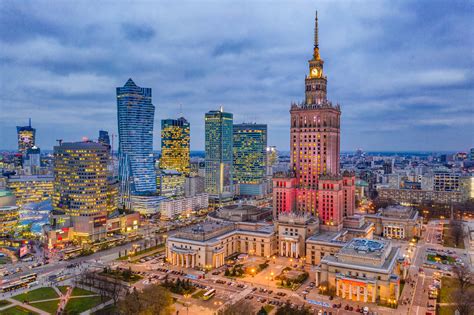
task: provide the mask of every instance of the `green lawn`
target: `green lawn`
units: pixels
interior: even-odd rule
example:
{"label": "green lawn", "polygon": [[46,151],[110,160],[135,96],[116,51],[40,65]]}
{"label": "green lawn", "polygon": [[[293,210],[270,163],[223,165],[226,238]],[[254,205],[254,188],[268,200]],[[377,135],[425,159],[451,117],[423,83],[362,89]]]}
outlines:
{"label": "green lawn", "polygon": [[200,290],[198,291],[192,295],[192,298],[199,299],[201,299],[203,295],[206,291],[207,290]]}
{"label": "green lawn", "polygon": [[72,296],[77,296],[92,295],[96,295],[97,293],[87,290],[78,287],[74,287],[72,292]]}
{"label": "green lawn", "polygon": [[4,315],[38,315],[38,313],[34,312],[19,306],[15,306],[7,309],[3,310],[2,310],[1,314]]}
{"label": "green lawn", "polygon": [[42,302],[32,303],[30,305],[37,308],[47,312],[51,314],[56,314],[56,313],[60,300],[58,299],[54,300]]}
{"label": "green lawn", "polygon": [[453,306],[441,306],[439,309],[438,315],[450,315],[455,314],[455,310]]}
{"label": "green lawn", "polygon": [[42,287],[44,288],[39,288],[28,292],[17,295],[11,298],[21,302],[28,300],[26,301],[36,301],[48,299],[54,299],[59,297],[55,290],[53,288],[49,287]]}
{"label": "green lawn", "polygon": [[440,299],[440,303],[451,303],[452,301],[452,296],[453,292],[457,289],[458,285],[458,284],[457,280],[453,278],[443,277],[441,281]]}
{"label": "green lawn", "polygon": [[58,286],[59,291],[63,294],[66,294],[68,287],[69,286]]}
{"label": "green lawn", "polygon": [[0,307],[4,307],[11,304],[12,303],[6,300],[0,300]]}
{"label": "green lawn", "polygon": [[268,315],[274,308],[274,306],[269,304],[266,304],[264,307],[264,308],[266,311]]}
{"label": "green lawn", "polygon": [[67,315],[68,314],[79,314],[96,306],[102,303],[101,299],[98,295],[93,297],[81,298],[71,298],[66,306]]}

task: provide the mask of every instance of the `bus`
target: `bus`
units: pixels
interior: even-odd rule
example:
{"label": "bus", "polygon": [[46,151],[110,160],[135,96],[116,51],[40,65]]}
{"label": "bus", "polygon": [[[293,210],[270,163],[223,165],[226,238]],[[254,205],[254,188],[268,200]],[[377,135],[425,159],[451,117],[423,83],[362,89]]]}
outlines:
{"label": "bus", "polygon": [[0,290],[1,293],[4,293],[12,291],[19,289],[28,287],[28,283],[24,281],[18,280],[19,281],[15,281],[1,287]]}
{"label": "bus", "polygon": [[216,291],[215,289],[210,289],[210,290],[203,294],[203,300],[208,300],[210,299],[215,295]]}
{"label": "bus", "polygon": [[20,281],[24,281],[28,283],[31,282],[33,282],[37,280],[37,274],[35,273],[31,273],[33,274],[28,274],[20,277]]}

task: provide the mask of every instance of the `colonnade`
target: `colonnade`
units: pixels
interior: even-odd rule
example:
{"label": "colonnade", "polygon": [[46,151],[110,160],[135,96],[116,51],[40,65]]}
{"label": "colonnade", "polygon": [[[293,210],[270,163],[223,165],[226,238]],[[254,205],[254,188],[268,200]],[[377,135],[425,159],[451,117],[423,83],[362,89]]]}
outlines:
{"label": "colonnade", "polygon": [[385,225],[383,228],[383,236],[386,237],[394,238],[399,239],[404,239],[405,237],[405,228],[401,226],[389,225]]}
{"label": "colonnade", "polygon": [[[337,280],[336,285],[336,291],[337,289],[336,295],[346,299],[363,302],[367,303],[368,301],[369,289],[368,284],[360,285],[353,284],[352,282],[346,281]],[[371,287],[371,302],[375,304],[376,298],[376,287],[374,283]]]}
{"label": "colonnade", "polygon": [[280,256],[284,256],[289,257],[298,258],[300,257],[299,248],[299,243],[296,241],[295,241],[284,240],[280,241]]}
{"label": "colonnade", "polygon": [[172,252],[171,255],[171,264],[179,266],[189,268],[194,268],[196,265],[196,254],[190,254],[178,253]]}

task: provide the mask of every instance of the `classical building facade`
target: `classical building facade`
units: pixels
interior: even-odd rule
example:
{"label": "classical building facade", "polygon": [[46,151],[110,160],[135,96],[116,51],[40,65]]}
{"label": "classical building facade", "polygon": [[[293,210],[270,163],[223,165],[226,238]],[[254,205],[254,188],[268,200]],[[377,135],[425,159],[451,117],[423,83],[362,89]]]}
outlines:
{"label": "classical building facade", "polygon": [[293,213],[289,213],[287,214],[280,214],[276,223],[276,230],[278,234],[279,250],[279,255],[285,257],[299,258],[305,256],[305,243],[307,238],[318,232],[319,226],[319,222],[317,218],[304,214],[300,215]]}
{"label": "classical building facade", "polygon": [[326,255],[317,267],[316,276],[316,284],[322,290],[327,290],[334,291],[336,295],[345,299],[366,303],[371,302],[394,303],[399,300],[400,282],[398,263],[399,247],[393,247],[390,241],[380,241],[356,238],[345,244],[335,255]]}
{"label": "classical building facade", "polygon": [[352,215],[355,207],[355,175],[347,173],[343,175],[340,172],[340,119],[341,111],[339,105],[333,105],[327,98],[327,78],[323,72],[323,61],[320,56],[318,38],[318,21],[316,15],[313,57],[309,62],[309,73],[305,80],[305,101],[299,104],[293,103],[290,111],[291,117],[290,142],[291,164],[291,173],[285,176],[278,176],[273,179],[274,205],[276,213],[295,211],[314,215],[319,217],[323,229],[341,229],[343,216]]}
{"label": "classical building facade", "polygon": [[364,216],[366,220],[373,223],[375,228],[375,234],[386,238],[397,239],[410,239],[416,236],[420,236],[421,234],[422,221],[417,210],[410,207],[396,206],[391,206],[381,210],[375,214],[368,214]]}

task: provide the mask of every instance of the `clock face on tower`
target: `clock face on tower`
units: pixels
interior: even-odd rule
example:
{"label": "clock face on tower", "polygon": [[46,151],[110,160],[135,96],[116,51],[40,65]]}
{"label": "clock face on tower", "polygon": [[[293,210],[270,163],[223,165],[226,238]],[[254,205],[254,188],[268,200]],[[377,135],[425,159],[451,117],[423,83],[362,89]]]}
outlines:
{"label": "clock face on tower", "polygon": [[320,73],[321,73],[320,69],[316,68],[313,68],[311,71],[311,75],[314,77],[320,77]]}

